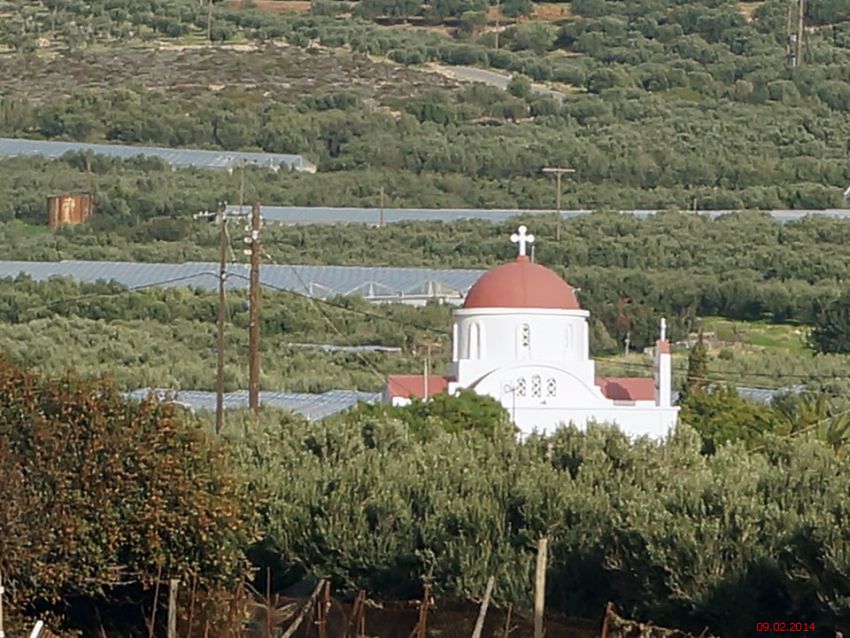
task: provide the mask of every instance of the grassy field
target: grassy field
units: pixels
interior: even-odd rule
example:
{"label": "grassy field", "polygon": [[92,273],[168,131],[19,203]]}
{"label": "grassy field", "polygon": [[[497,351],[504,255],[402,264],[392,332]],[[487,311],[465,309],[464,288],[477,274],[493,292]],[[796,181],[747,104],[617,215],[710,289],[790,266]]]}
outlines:
{"label": "grassy field", "polygon": [[[705,317],[702,322],[709,360],[709,377],[715,383],[768,388],[782,388],[797,384],[830,385],[837,383],[846,384],[850,378],[850,357],[842,355],[817,355],[806,346],[808,326],[736,321],[715,317]],[[597,373],[602,376],[650,376],[653,370],[653,357],[643,352],[600,358],[597,363]],[[689,350],[685,344],[681,343],[673,348],[674,378],[674,390],[680,386],[686,375]]]}
{"label": "grassy field", "polygon": [[702,320],[703,329],[707,338],[713,347],[728,348],[746,353],[768,350],[779,350],[798,355],[811,355],[806,345],[809,328],[805,326],[782,324],[776,324],[765,322],[747,322],[730,320],[716,317],[707,317]]}

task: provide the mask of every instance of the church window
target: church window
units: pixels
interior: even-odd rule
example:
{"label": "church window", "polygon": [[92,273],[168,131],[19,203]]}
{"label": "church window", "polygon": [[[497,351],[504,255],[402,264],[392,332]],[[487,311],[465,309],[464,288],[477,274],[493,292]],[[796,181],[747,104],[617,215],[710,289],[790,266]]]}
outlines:
{"label": "church window", "polygon": [[542,384],[541,377],[537,375],[534,375],[531,380],[531,393],[532,397],[538,398],[542,396]]}
{"label": "church window", "polygon": [[547,397],[553,397],[557,396],[557,381],[553,378],[548,378],[546,388],[546,393]]}
{"label": "church window", "polygon": [[527,393],[527,383],[525,378],[519,378],[516,382],[515,387],[516,395],[521,397],[525,397]]}
{"label": "church window", "polygon": [[468,336],[468,347],[469,359],[478,359],[482,356],[481,349],[481,327],[479,323],[475,322],[470,326]]}

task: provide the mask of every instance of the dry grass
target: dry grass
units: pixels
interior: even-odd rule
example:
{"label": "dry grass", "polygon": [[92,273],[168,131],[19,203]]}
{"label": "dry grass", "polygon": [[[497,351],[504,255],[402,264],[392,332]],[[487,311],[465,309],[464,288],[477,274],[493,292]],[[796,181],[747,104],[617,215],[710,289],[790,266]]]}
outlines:
{"label": "dry grass", "polygon": [[281,102],[295,102],[305,95],[344,90],[356,93],[379,104],[435,87],[453,88],[457,83],[434,74],[350,52],[323,48],[310,52],[291,46],[268,46],[252,50],[205,46],[183,46],[127,49],[83,50],[72,56],[41,56],[30,58],[27,65],[0,65],[0,96],[17,95],[37,101],[52,100],[83,90],[111,89],[135,84],[160,93],[184,96],[198,96],[220,92],[252,99],[270,99]]}
{"label": "dry grass", "polygon": [[570,10],[570,3],[541,3],[535,4],[532,16],[533,19],[549,21],[555,21],[573,18],[574,17]]}
{"label": "dry grass", "polygon": [[493,22],[497,20],[502,24],[510,24],[516,22],[521,23],[530,20],[558,21],[573,18],[576,16],[570,12],[570,3],[563,3],[541,3],[535,4],[531,16],[527,18],[523,18],[515,19],[500,13],[497,6],[490,6],[488,10],[488,21]]}
{"label": "dry grass", "polygon": [[[262,11],[277,13],[298,12],[298,13],[309,12],[311,7],[311,2],[308,0],[253,0],[253,7]],[[242,0],[228,0],[228,6],[235,8],[239,8],[247,4]]]}
{"label": "dry grass", "polygon": [[752,22],[754,13],[758,8],[765,3],[762,1],[758,1],[754,2],[738,2],[738,10],[748,22]]}

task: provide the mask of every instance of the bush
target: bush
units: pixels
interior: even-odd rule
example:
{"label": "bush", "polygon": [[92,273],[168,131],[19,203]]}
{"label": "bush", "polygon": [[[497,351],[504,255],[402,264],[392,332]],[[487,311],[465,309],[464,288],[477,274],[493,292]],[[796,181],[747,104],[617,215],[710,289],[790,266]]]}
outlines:
{"label": "bush", "polygon": [[513,96],[524,99],[529,99],[532,95],[532,85],[530,80],[528,77],[518,74],[514,74],[508,83],[507,90]]}
{"label": "bush", "polygon": [[19,614],[37,603],[43,605],[79,597],[107,602],[129,583],[149,587],[160,572],[187,580],[197,576],[202,585],[229,582],[241,575],[247,566],[244,551],[257,534],[241,480],[230,471],[222,446],[209,441],[198,423],[188,422],[173,407],[146,400],[140,404],[124,400],[106,383],[81,381],[71,376],[53,379],[26,372],[0,360],[0,465],[3,469],[3,498],[0,502],[0,565],[6,586],[14,592],[12,612]]}

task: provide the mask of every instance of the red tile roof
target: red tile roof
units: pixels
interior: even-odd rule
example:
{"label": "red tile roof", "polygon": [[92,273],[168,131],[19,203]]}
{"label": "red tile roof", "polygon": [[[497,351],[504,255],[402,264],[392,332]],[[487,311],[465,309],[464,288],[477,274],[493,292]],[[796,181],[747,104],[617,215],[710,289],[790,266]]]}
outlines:
{"label": "red tile roof", "polygon": [[[389,398],[400,397],[410,398],[408,397],[423,398],[425,395],[425,384],[423,375],[391,375],[387,377],[387,387]],[[428,378],[428,396],[447,391],[450,378],[438,375],[430,375]]]}
{"label": "red tile roof", "polygon": [[468,292],[463,307],[467,309],[496,307],[507,308],[549,308],[571,310],[581,309],[574,291],[557,273],[539,264],[531,263],[527,256],[520,256],[515,261],[503,264],[492,269],[483,275]]}
{"label": "red tile roof", "polygon": [[601,389],[604,395],[611,400],[638,401],[654,400],[655,396],[654,379],[651,377],[598,377],[595,382]]}

